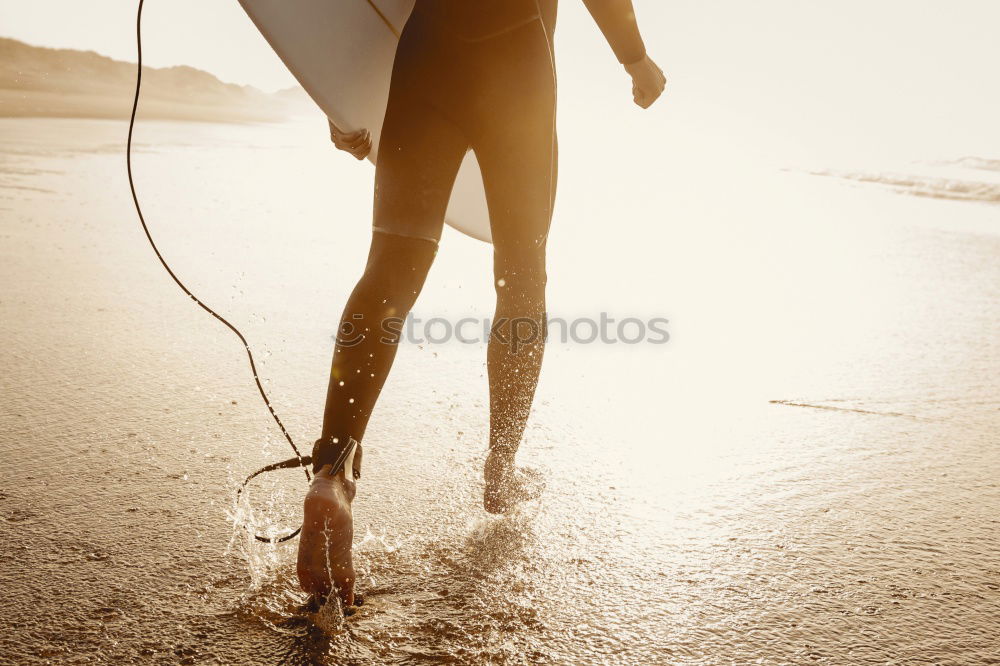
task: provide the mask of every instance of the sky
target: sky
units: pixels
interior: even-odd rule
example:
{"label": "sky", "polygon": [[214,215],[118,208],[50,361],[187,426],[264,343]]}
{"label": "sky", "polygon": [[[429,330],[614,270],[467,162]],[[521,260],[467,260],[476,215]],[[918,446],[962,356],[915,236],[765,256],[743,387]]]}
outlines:
{"label": "sky", "polygon": [[[756,134],[785,150],[811,152],[821,144],[831,151],[860,150],[899,154],[1000,151],[996,118],[1000,116],[1000,42],[995,31],[1000,22],[1000,3],[995,0],[761,0],[633,0],[649,51],[667,73],[675,110],[656,111],[692,123],[718,123],[738,141]],[[154,66],[184,64],[207,70],[224,80],[275,90],[295,83],[235,0],[146,0],[144,12],[144,42],[146,62]],[[31,0],[0,0],[0,34],[38,45],[88,49],[122,60],[135,60],[134,27],[136,3],[129,0]],[[617,110],[628,87],[613,56],[578,0],[562,0],[556,43],[562,96],[560,122],[589,123],[596,117],[632,121]],[[575,112],[573,107],[593,107],[586,115]]]}

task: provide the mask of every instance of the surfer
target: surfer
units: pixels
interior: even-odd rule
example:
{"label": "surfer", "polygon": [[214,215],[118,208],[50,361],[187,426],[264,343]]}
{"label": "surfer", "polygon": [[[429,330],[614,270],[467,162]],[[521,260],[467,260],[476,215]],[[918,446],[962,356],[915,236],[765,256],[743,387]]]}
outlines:
{"label": "surfer", "polygon": [[[402,328],[384,323],[402,320],[413,306],[436,254],[452,186],[467,150],[474,150],[483,175],[493,241],[496,308],[487,354],[490,402],[489,448],[484,467],[484,508],[491,513],[505,513],[532,493],[531,483],[514,465],[540,373],[545,339],[545,251],[556,187],[555,80],[553,44],[557,0],[417,0],[398,43],[376,167],[373,232],[366,268],[344,308],[332,363],[321,436],[312,449],[315,478],[306,496],[297,571],[302,589],[323,601],[335,590],[346,605],[354,603],[353,532],[351,508],[361,467],[361,440],[395,355]],[[659,97],[666,85],[662,70],[647,56],[630,0],[583,0],[633,82],[634,102],[645,109]],[[346,134],[331,124],[331,138],[336,146],[362,160],[371,150],[371,137],[366,130]]]}

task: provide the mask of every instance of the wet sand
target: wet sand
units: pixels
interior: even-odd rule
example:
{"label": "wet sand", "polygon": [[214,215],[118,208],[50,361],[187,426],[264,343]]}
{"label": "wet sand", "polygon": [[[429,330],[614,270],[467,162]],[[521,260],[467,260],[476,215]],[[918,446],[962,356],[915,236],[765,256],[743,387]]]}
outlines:
{"label": "wet sand", "polygon": [[[721,166],[712,154],[644,176],[620,173],[635,195],[622,198],[611,166],[583,170],[581,140],[568,136],[552,247],[550,305],[553,316],[669,317],[671,342],[662,346],[552,343],[521,460],[546,478],[546,494],[511,518],[493,519],[482,513],[480,472],[486,441],[485,357],[480,345],[405,345],[369,431],[356,510],[357,557],[366,604],[350,619],[304,613],[294,579],[294,547],[254,544],[241,525],[249,516],[262,531],[295,525],[305,484],[300,472],[282,473],[255,486],[248,505],[233,506],[234,488],[246,473],[290,454],[256,396],[238,341],[181,295],[154,260],[131,209],[121,150],[126,130],[122,122],[2,118],[0,166],[0,366],[3,478],[0,482],[0,654],[15,663],[821,663],[987,663],[995,657],[1000,591],[998,440],[1000,272],[996,206],[902,196],[785,171]],[[372,171],[328,149],[321,124],[236,126],[149,122],[138,129],[137,183],[150,225],[177,272],[202,298],[238,323],[254,346],[275,405],[298,442],[309,445],[318,429],[335,321],[365,257]],[[490,314],[489,248],[449,232],[417,311],[425,317]]]}

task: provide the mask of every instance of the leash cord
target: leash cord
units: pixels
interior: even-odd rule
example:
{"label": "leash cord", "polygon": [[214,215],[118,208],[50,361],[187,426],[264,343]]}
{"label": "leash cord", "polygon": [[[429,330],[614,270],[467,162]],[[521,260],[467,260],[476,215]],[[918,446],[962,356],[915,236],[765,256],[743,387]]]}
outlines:
{"label": "leash cord", "polygon": [[[126,152],[128,178],[134,205],[146,237],[156,256],[169,275],[182,291],[200,307],[224,325],[238,337],[246,352],[255,384],[266,406],[278,427],[295,454],[294,458],[267,466],[248,476],[237,492],[237,500],[250,481],[259,474],[277,469],[303,467],[307,481],[312,480],[308,467],[311,462],[311,457],[302,455],[275,410],[260,380],[251,348],[242,332],[225,318],[195,296],[173,271],[161,253],[154,241],[140,206],[133,178],[132,163],[132,141],[137,109],[140,96],[143,62],[141,28],[142,12],[144,0],[139,0],[136,23],[136,37],[138,57],[135,92],[129,124]],[[256,540],[267,543],[280,543],[294,538],[300,532],[301,527],[290,534],[279,538],[267,538],[255,534]]]}

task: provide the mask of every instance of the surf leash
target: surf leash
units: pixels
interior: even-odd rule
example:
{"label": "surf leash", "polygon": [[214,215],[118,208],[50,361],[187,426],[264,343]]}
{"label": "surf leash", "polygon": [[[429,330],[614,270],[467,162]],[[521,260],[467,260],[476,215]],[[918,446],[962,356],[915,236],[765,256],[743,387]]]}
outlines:
{"label": "surf leash", "polygon": [[[238,328],[196,296],[177,276],[167,262],[155,243],[140,206],[133,178],[132,161],[132,145],[133,133],[140,96],[143,62],[141,28],[142,13],[144,0],[139,0],[136,21],[136,37],[138,58],[134,99],[130,117],[126,150],[126,158],[128,177],[133,203],[143,230],[157,258],[171,278],[184,293],[202,309],[220,322],[237,336],[245,349],[254,381],[259,393],[271,416],[295,454],[292,458],[265,466],[247,477],[237,491],[237,502],[251,480],[259,475],[276,470],[303,467],[307,482],[312,478],[308,467],[312,462],[312,456],[303,456],[276,412],[260,380],[252,351],[245,336]],[[279,537],[266,537],[254,533],[256,540],[265,543],[282,543],[294,538],[301,532],[301,526],[289,534]]]}

